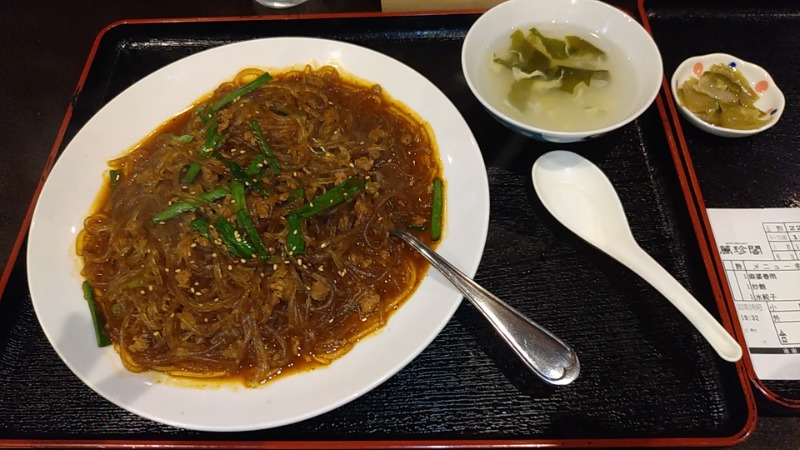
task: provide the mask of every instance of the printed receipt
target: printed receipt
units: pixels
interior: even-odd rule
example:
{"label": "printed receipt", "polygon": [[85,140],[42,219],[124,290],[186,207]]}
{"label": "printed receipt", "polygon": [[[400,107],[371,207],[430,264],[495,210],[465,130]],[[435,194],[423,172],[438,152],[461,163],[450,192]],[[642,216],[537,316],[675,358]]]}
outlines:
{"label": "printed receipt", "polygon": [[721,257],[738,316],[757,377],[767,380],[800,380],[800,208],[750,209],[720,209],[708,208],[707,212],[715,238],[718,252]]}

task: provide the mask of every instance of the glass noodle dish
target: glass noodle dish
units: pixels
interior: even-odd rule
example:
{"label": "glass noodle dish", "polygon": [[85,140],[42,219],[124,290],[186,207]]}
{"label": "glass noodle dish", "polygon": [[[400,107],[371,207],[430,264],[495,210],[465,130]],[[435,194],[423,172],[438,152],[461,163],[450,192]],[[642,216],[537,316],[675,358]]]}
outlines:
{"label": "glass noodle dish", "polygon": [[427,263],[401,241],[388,237],[393,226],[408,229],[434,247],[442,233],[444,187],[441,163],[431,129],[421,119],[385,94],[380,86],[356,80],[328,66],[270,73],[247,68],[186,111],[168,121],[123,156],[109,162],[108,181],[76,242],[83,265],[84,292],[94,317],[99,345],[113,344],[126,368],[135,372],[155,370],[176,376],[235,379],[254,387],[282,374],[327,364],[348,351],[360,339],[384,325],[392,312],[413,293],[427,270]]}
{"label": "glass noodle dish", "polygon": [[602,128],[621,120],[633,106],[633,96],[625,93],[633,91],[630,62],[611,42],[574,25],[563,24],[531,27],[525,32],[518,28],[508,37],[492,47],[489,64],[490,74],[486,78],[494,87],[489,93],[491,103],[516,120],[540,128],[559,131],[576,131]]}

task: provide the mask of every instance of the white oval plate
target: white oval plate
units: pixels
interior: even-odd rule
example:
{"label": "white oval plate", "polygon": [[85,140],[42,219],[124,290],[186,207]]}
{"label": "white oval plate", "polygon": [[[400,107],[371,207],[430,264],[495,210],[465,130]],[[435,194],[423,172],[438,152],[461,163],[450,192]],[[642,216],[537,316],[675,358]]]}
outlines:
{"label": "white oval plate", "polygon": [[440,332],[460,304],[461,295],[431,269],[413,296],[390,319],[385,327],[356,345],[353,350],[326,368],[282,377],[258,389],[227,387],[193,388],[179,385],[156,373],[135,374],[125,370],[113,348],[97,348],[89,312],[81,292],[80,262],[75,253],[75,240],[102,184],[107,161],[120,155],[165,121],[246,67],[282,68],[310,63],[316,65],[332,64],[355,76],[380,84],[388,94],[410,107],[432,126],[439,147],[447,188],[446,221],[447,227],[438,251],[469,275],[475,274],[482,255],[488,227],[489,197],[487,174],[478,145],[461,114],[435,85],[407,66],[378,52],[342,42],[305,38],[270,38],[231,44],[201,52],[164,67],[131,86],[104,106],[79,132],[58,159],[43,188],[33,215],[28,245],[27,266],[31,296],[38,319],[52,346],[70,369],[91,388],[110,401],[140,416],[177,427],[210,431],[243,431],[281,426],[319,415],[353,400],[381,384],[415,358]]}

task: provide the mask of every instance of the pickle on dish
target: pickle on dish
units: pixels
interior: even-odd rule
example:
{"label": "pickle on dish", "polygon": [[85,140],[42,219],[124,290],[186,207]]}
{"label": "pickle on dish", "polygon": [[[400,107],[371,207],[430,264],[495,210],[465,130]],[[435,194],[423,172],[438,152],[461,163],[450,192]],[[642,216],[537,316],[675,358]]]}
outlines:
{"label": "pickle on dish", "polygon": [[677,90],[678,98],[681,104],[702,120],[710,124],[732,129],[747,130],[760,128],[768,117],[767,113],[757,108],[755,104],[759,97],[743,74],[736,69],[721,63],[713,65],[698,78],[691,78],[685,81]]}

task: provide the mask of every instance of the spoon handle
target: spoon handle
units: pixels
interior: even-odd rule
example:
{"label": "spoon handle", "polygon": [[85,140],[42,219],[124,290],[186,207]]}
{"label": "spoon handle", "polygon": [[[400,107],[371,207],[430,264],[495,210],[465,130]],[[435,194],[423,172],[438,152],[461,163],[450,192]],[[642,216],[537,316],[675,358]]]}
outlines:
{"label": "spoon handle", "polygon": [[395,228],[391,233],[400,238],[421,254],[440,272],[489,320],[500,335],[531,370],[546,382],[555,385],[566,385],[575,380],[580,373],[580,364],[575,352],[556,336],[486,290],[408,232]]}
{"label": "spoon handle", "polygon": [[724,360],[731,362],[735,362],[742,358],[742,348],[738,343],[728,332],[696,299],[687,289],[683,286],[665,269],[637,244],[628,251],[619,252],[616,256],[618,260],[624,264],[650,284],[674,305],[694,326]]}

